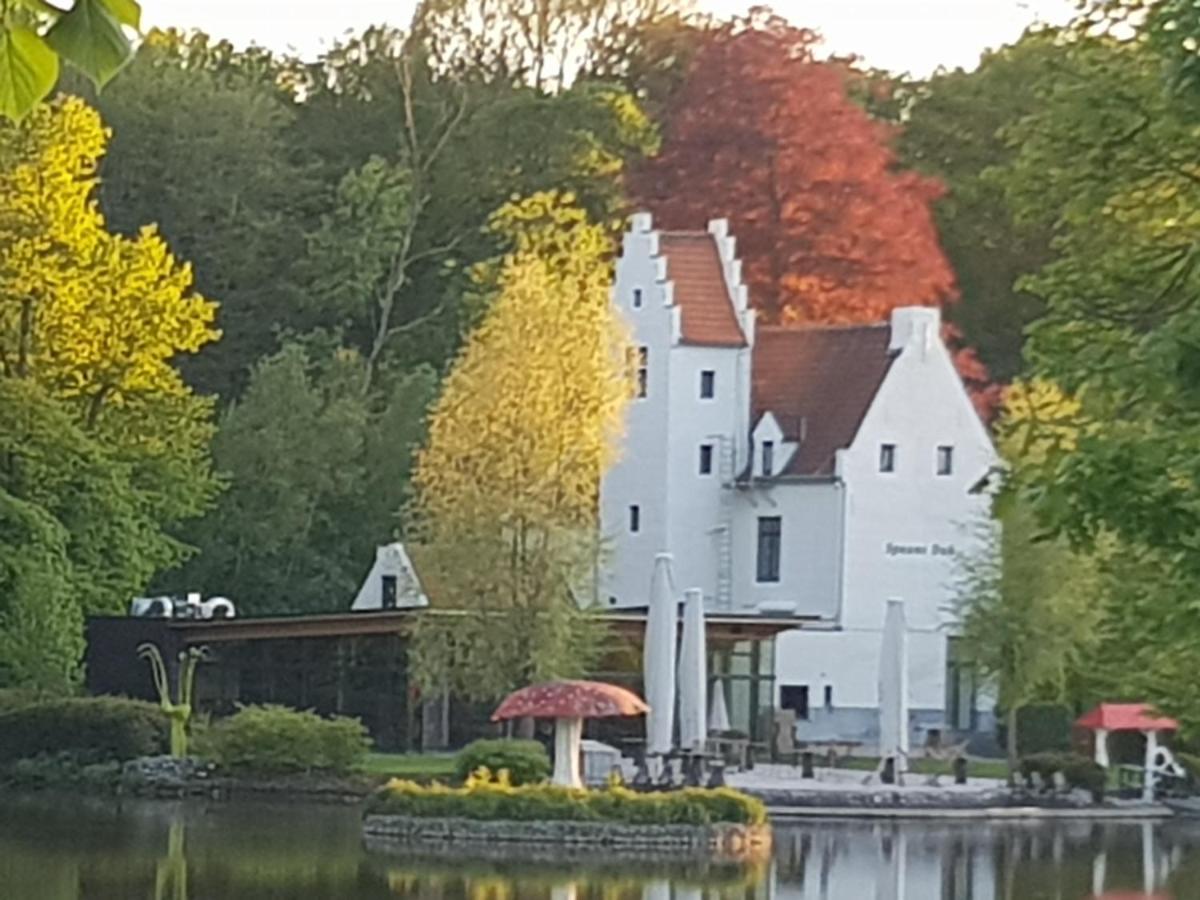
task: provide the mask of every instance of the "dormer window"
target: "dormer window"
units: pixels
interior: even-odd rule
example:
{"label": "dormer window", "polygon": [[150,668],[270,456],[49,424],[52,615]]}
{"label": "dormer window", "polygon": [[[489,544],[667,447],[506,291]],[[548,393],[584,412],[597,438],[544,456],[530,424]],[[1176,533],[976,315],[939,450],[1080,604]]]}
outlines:
{"label": "dormer window", "polygon": [[641,308],[643,304],[643,292],[642,288],[638,287],[633,289],[632,294],[632,308]]}
{"label": "dormer window", "polygon": [[896,451],[897,449],[895,444],[886,443],[880,445],[879,470],[882,473],[891,473],[895,472],[896,460]]}
{"label": "dormer window", "polygon": [[761,449],[761,464],[763,477],[771,477],[774,473],[774,441],[763,441]]}

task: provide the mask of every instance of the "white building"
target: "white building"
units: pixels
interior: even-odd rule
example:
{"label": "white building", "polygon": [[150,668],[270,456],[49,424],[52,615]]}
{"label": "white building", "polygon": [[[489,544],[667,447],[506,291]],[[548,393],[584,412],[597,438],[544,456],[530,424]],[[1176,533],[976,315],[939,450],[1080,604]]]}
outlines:
{"label": "white building", "polygon": [[377,548],[376,557],[372,567],[363,581],[352,605],[352,611],[381,610],[429,606],[429,602],[403,543],[395,542]]}
{"label": "white building", "polygon": [[857,739],[869,744],[877,735],[877,676],[884,610],[889,596],[905,599],[909,633],[912,742],[920,747],[931,729],[967,730],[980,724],[972,693],[955,664],[947,611],[958,557],[973,550],[990,500],[978,486],[998,459],[941,339],[939,310],[921,307],[896,309],[889,323],[869,326],[790,328],[756,326],[726,222],[711,222],[708,232],[655,232],[649,214],[638,214],[625,237],[613,294],[637,344],[639,396],[628,412],[624,453],[601,483],[601,524],[609,548],[601,578],[601,594],[613,607],[645,605],[655,553],[673,553],[677,585],[702,589],[710,610],[796,616],[803,629],[781,633],[776,648],[776,705],[796,710],[800,739]]}

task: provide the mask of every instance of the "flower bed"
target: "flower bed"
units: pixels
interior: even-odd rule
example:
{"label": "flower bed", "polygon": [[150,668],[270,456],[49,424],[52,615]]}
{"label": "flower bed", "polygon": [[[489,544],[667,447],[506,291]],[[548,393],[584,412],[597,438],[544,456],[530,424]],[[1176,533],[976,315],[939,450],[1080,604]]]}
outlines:
{"label": "flower bed", "polygon": [[487,777],[473,777],[461,789],[393,780],[368,801],[363,828],[369,836],[406,842],[558,844],[603,848],[636,847],[663,850],[709,850],[724,856],[750,854],[770,844],[766,808],[759,800],[730,789],[694,789],[644,794],[615,786],[602,790],[578,790],[548,785],[513,786]]}

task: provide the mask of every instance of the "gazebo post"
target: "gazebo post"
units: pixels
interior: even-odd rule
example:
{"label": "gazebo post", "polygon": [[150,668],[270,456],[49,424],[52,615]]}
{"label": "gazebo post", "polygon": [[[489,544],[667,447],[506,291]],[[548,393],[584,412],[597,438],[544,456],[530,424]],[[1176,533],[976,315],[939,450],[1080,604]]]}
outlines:
{"label": "gazebo post", "polygon": [[1154,764],[1158,749],[1157,736],[1157,730],[1149,729],[1143,732],[1146,739],[1145,764],[1143,791],[1143,801],[1149,803],[1154,801],[1155,795],[1155,783]]}
{"label": "gazebo post", "polygon": [[1095,762],[1102,767],[1106,769],[1110,768],[1110,761],[1108,749],[1108,729],[1104,728],[1097,728],[1094,733],[1095,747],[1094,754]]}

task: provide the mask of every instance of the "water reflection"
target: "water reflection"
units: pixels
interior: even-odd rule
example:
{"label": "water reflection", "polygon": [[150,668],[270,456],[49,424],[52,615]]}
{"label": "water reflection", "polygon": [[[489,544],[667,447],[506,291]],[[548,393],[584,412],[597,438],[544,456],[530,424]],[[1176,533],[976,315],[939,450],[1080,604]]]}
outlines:
{"label": "water reflection", "polygon": [[0,802],[0,897],[24,900],[281,900],[564,900],[1089,900],[1093,898],[1200,900],[1200,824],[1034,823],[909,823],[819,822],[778,827],[773,858],[746,865],[697,861],[669,864],[646,858],[581,859],[578,853],[517,861],[506,847],[468,857],[451,847],[412,853],[381,852],[361,843],[356,809],[265,805],[154,804],[6,798]]}

